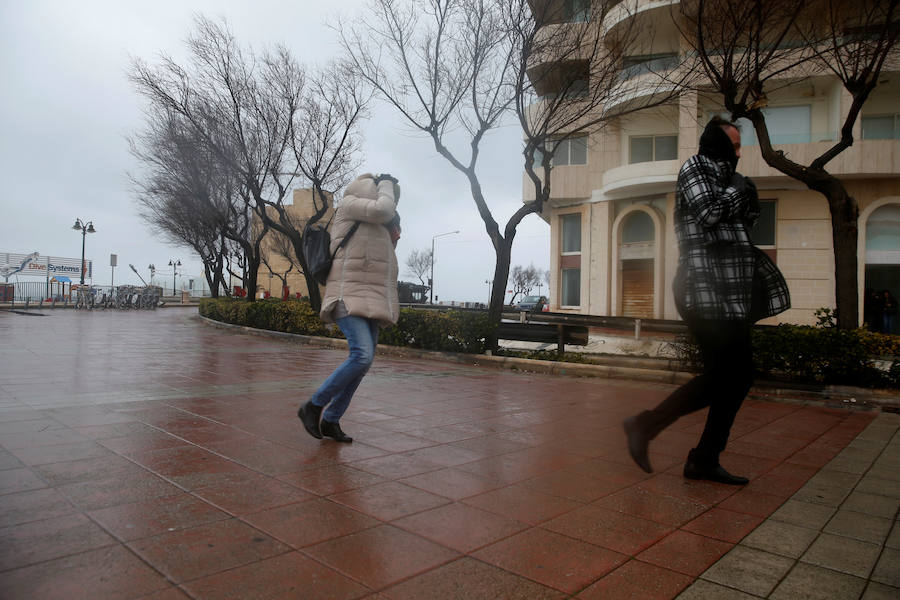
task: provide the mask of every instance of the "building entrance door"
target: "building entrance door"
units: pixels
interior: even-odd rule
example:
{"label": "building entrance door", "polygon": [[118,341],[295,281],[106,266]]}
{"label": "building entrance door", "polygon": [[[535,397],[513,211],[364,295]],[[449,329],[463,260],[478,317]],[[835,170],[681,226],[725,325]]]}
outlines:
{"label": "building entrance door", "polygon": [[653,259],[622,260],[622,315],[637,318],[653,318],[653,304],[654,292],[653,279],[654,263]]}
{"label": "building entrance door", "polygon": [[866,224],[866,249],[865,288],[863,293],[864,321],[871,330],[895,334],[900,333],[900,317],[897,306],[900,295],[900,204],[887,204],[877,209],[870,215]]}

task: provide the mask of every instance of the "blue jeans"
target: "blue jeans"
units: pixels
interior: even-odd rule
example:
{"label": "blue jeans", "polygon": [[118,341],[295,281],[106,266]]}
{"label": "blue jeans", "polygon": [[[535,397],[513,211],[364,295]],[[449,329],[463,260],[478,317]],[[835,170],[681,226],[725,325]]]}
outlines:
{"label": "blue jeans", "polygon": [[323,419],[332,423],[338,423],[341,417],[347,409],[356,390],[373,362],[379,331],[378,322],[372,319],[350,315],[337,319],[337,324],[347,339],[350,351],[348,358],[330,375],[311,398],[312,405],[322,407],[327,406],[323,413]]}
{"label": "blue jeans", "polygon": [[895,315],[891,314],[883,314],[882,321],[882,332],[888,334],[892,333],[895,319]]}

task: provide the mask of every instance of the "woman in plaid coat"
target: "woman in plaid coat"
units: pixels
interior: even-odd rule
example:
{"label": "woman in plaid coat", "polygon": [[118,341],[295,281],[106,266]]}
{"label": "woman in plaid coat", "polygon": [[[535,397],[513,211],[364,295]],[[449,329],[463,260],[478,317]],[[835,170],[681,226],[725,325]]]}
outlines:
{"label": "woman in plaid coat", "polygon": [[690,451],[684,469],[684,477],[737,485],[747,484],[748,479],[730,474],[719,463],[719,456],[725,448],[733,421],[753,381],[754,371],[750,334],[751,325],[758,319],[777,314],[790,307],[787,285],[774,263],[751,243],[749,232],[760,213],[755,184],[735,171],[740,152],[740,132],[734,124],[716,117],[706,127],[700,140],[700,152],[685,162],[679,173],[676,189],[674,224],[679,244],[679,263],[673,290],[677,307],[699,347],[703,361],[703,373],[681,387],[655,408],[626,419],[624,426],[632,459],[647,472],[652,472],[647,452],[650,440],[683,415],[708,407],[709,412],[704,430],[696,447]]}

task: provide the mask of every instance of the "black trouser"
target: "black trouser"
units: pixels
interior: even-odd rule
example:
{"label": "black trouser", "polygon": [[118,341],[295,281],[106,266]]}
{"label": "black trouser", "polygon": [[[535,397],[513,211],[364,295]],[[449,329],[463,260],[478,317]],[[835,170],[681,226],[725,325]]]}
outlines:
{"label": "black trouser", "polygon": [[701,467],[718,467],[720,453],[725,449],[733,422],[742,403],[753,382],[754,372],[750,334],[750,324],[744,321],[685,319],[688,327],[699,347],[703,363],[703,372],[678,389],[651,411],[645,411],[638,416],[638,425],[651,439],[682,416],[709,407],[705,428],[697,445],[689,454],[689,459]]}

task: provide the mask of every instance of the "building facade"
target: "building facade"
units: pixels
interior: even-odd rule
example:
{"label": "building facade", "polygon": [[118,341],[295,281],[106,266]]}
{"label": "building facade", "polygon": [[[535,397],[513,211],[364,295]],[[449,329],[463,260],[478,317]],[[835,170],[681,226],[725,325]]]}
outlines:
{"label": "building facade", "polygon": [[[262,261],[259,270],[256,295],[263,296],[267,293],[272,296],[281,297],[285,285],[290,296],[308,296],[308,290],[306,281],[291,244],[282,233],[269,229],[261,244]],[[292,204],[286,204],[285,209],[292,220],[301,231],[308,219],[315,213],[312,189],[294,189],[292,195]],[[333,206],[329,195],[329,208],[321,220],[322,224],[328,223],[333,213]],[[254,215],[254,227],[260,227],[258,218]]]}
{"label": "building facade", "polygon": [[[724,109],[716,100],[693,92],[681,96],[675,103],[626,115],[582,136],[570,138],[554,156],[551,177],[551,198],[542,215],[551,225],[551,311],[678,320],[671,289],[679,255],[673,224],[674,190],[680,165],[698,150],[699,136],[706,122]],[[856,122],[853,145],[826,166],[829,172],[842,179],[859,206],[858,285],[861,324],[866,289],[885,290],[900,298],[900,69],[887,69]],[[767,322],[815,323],[815,309],[836,306],[831,221],[826,199],[764,163],[751,124],[741,123],[743,151],[737,170],[756,182],[763,212],[753,234],[754,242],[771,256],[788,280],[793,308]],[[825,73],[781,86],[769,95],[769,104],[764,110],[773,145],[799,164],[808,164],[834,144],[851,99],[836,78]],[[640,94],[635,78],[648,77],[647,94],[659,89],[648,80],[687,49],[673,22],[671,1],[637,0],[630,10],[612,11],[602,25],[608,31],[616,26],[616,19],[642,19],[653,25],[653,49],[622,63],[622,79]],[[526,176],[523,182],[524,201],[534,198],[534,186]]]}

